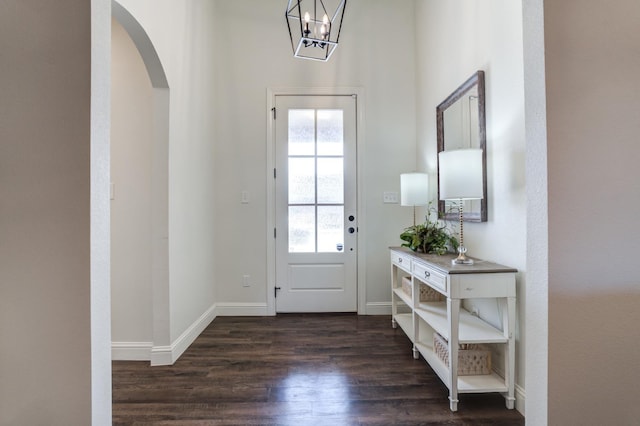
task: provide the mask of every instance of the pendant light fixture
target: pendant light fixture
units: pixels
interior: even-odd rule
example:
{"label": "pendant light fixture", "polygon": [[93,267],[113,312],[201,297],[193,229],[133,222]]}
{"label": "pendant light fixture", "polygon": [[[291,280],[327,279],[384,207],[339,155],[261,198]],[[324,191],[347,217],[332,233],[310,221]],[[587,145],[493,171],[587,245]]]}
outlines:
{"label": "pendant light fixture", "polygon": [[338,44],[346,2],[346,0],[289,0],[285,14],[293,51],[295,57],[319,61],[326,61],[330,58]]}

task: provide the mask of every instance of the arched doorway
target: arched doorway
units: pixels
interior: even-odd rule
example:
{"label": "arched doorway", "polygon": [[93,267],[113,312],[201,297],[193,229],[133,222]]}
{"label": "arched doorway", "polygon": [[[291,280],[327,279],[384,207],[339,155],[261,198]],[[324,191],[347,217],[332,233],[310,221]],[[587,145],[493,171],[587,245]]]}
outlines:
{"label": "arched doorway", "polygon": [[[125,164],[114,157],[112,164],[112,172],[118,167],[120,177],[127,178],[144,175],[134,190],[130,187],[131,179],[112,186],[112,243],[115,249],[127,250],[115,257],[112,249],[112,317],[113,331],[112,354],[115,359],[150,360],[152,365],[172,364],[170,351],[162,349],[170,347],[169,294],[168,216],[168,152],[169,130],[169,87],[163,66],[149,37],[138,21],[118,2],[112,0],[112,17],[126,32],[135,46],[146,71],[150,85],[142,101],[146,119],[142,117],[144,111],[135,109],[128,112],[127,122],[118,124],[123,127],[111,137],[118,137],[128,130],[139,133],[127,135],[130,143],[141,143],[146,140],[146,146],[138,146],[135,154],[143,158],[129,159]],[[125,195],[129,202],[122,208],[115,208],[115,200],[120,201],[119,195]],[[137,233],[139,260],[135,254],[136,247],[131,236],[131,230]],[[114,214],[126,219],[129,230],[121,228],[123,221],[114,219]],[[127,273],[134,275],[136,267],[141,278],[137,282],[134,276],[124,279]],[[145,323],[131,327],[131,320]],[[126,158],[128,154],[120,152],[119,158]],[[127,208],[136,208],[136,212],[128,211]],[[140,161],[137,168],[135,161]],[[112,140],[114,146],[119,145]]]}

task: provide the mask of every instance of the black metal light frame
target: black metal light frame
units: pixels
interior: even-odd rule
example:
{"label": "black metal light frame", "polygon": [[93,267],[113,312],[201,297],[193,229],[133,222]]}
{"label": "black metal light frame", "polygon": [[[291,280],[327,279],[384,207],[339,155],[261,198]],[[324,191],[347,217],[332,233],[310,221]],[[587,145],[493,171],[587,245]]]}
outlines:
{"label": "black metal light frame", "polygon": [[[289,0],[285,15],[294,56],[300,58],[326,62],[334,52],[339,40],[346,4],[346,0],[338,0],[335,11],[329,13],[325,4],[326,0]],[[305,21],[304,13],[309,13],[309,20]]]}

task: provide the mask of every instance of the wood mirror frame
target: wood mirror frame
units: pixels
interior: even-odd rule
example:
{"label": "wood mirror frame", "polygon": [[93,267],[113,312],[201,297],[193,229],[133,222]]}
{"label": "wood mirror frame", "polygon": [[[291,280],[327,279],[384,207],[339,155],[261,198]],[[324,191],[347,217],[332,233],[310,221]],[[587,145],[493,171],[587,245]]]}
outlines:
{"label": "wood mirror frame", "polygon": [[[485,90],[484,71],[479,70],[453,92],[441,103],[436,107],[437,121],[437,153],[444,151],[447,147],[445,136],[445,112],[461,102],[462,98],[469,99],[473,98],[473,92],[477,90],[477,134],[478,138],[471,147],[482,149],[483,185],[483,199],[471,203],[466,200],[463,215],[463,220],[469,222],[486,222],[488,218],[486,155],[486,128],[485,105]],[[459,220],[459,213],[457,208],[453,210],[446,207],[446,202],[440,199],[439,181],[438,183],[438,211],[440,216],[447,220]],[[470,136],[473,129],[469,129]]]}

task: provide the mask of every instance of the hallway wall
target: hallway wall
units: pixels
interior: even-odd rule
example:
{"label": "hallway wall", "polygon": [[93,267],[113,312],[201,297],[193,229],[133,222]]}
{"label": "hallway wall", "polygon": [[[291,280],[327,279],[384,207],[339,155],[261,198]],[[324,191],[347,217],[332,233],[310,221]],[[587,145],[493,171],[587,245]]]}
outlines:
{"label": "hallway wall", "polygon": [[638,352],[640,313],[640,284],[635,257],[640,247],[640,229],[636,223],[640,213],[640,169],[637,164],[640,157],[640,86],[637,81],[640,70],[640,38],[638,34],[640,3],[635,0],[621,0],[611,3],[594,0],[569,0],[558,2],[546,0],[544,4],[545,24],[548,154],[549,279],[548,394],[549,424],[573,424],[592,425],[611,424],[628,425],[637,424],[640,413],[636,381],[640,375]]}
{"label": "hallway wall", "polygon": [[54,2],[35,2],[20,0],[4,0],[0,10],[0,176],[0,425],[111,425],[111,402],[109,342],[109,230],[108,199],[109,53],[110,39],[108,1],[61,0]]}
{"label": "hallway wall", "polygon": [[[526,228],[525,145],[522,7],[520,2],[511,0],[418,0],[416,9],[417,51],[417,89],[418,137],[417,150],[419,169],[429,172],[433,199],[437,199],[437,153],[436,108],[446,97],[478,70],[485,70],[487,162],[488,221],[484,223],[464,223],[465,244],[470,255],[518,268],[517,287],[516,364],[517,408],[524,413],[525,383],[525,363],[527,302],[526,297],[526,250],[527,232]],[[468,306],[478,309],[480,316],[497,326],[501,325],[501,311],[493,300],[477,300],[467,302]],[[493,355],[492,365],[502,366],[502,354],[496,351]]]}
{"label": "hallway wall", "polygon": [[[226,312],[266,314],[267,293],[274,290],[267,287],[267,263],[266,240],[273,225],[267,223],[267,180],[273,173],[266,168],[267,148],[267,89],[289,88],[358,87],[363,89],[364,128],[359,129],[362,187],[360,202],[366,213],[360,212],[359,233],[364,245],[359,248],[366,280],[366,313],[390,312],[388,246],[400,244],[399,235],[411,222],[412,209],[395,204],[383,204],[383,191],[399,191],[400,173],[415,170],[415,82],[413,1],[353,0],[347,4],[339,46],[329,62],[323,63],[294,58],[284,15],[286,3],[276,0],[221,1],[215,1],[217,34],[215,47],[219,60],[216,75],[216,123],[215,180],[217,199],[215,214],[216,234],[216,280],[217,300],[225,305]],[[250,195],[250,204],[241,204],[241,193],[246,190]],[[251,287],[242,287],[242,276],[250,275]]]}
{"label": "hallway wall", "polygon": [[214,95],[213,86],[217,62],[213,48],[215,24],[213,3],[206,0],[179,2],[167,0],[120,0],[120,4],[126,8],[140,24],[148,35],[156,50],[165,72],[170,92],[169,98],[169,288],[166,294],[153,296],[162,298],[169,315],[161,318],[162,323],[155,326],[169,329],[167,341],[154,341],[160,352],[171,352],[184,348],[214,316],[214,243],[213,212],[216,201],[214,192],[215,176],[213,168],[215,136],[213,122]]}

